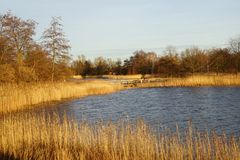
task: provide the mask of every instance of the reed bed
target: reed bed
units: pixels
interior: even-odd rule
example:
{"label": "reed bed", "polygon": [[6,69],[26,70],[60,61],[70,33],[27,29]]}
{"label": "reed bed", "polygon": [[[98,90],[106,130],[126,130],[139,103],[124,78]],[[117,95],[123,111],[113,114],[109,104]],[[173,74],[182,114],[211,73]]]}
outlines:
{"label": "reed bed", "polygon": [[152,87],[190,87],[209,86],[240,86],[240,76],[238,75],[223,75],[219,76],[215,75],[208,76],[204,75],[194,75],[196,76],[191,76],[184,78],[163,78],[162,81],[158,82],[146,83],[141,83],[137,84],[137,87],[141,88]]}
{"label": "reed bed", "polygon": [[68,98],[73,98],[82,97],[90,95],[97,95],[115,92],[115,91],[119,91],[123,87],[120,85],[98,80],[92,81],[85,81],[77,83],[70,82],[60,83],[45,83],[23,84],[4,84],[0,85],[0,113],[7,113],[20,110],[34,107],[38,104],[55,101],[57,101]]}
{"label": "reed bed", "polygon": [[158,133],[154,132],[142,121],[138,121],[134,123],[127,122],[122,120],[116,123],[106,122],[101,122],[94,124],[90,124],[86,122],[78,123],[65,117],[61,119],[57,116],[50,117],[45,114],[40,115],[28,114],[19,114],[15,115],[3,115],[0,119],[0,159],[21,159],[26,160],[30,159],[45,160],[104,160],[190,160],[240,160],[240,139],[233,136],[228,138],[225,134],[218,135],[213,132],[211,134],[198,132],[190,124],[183,137],[178,131],[174,132]]}
{"label": "reed bed", "polygon": [[[75,98],[87,96],[92,95],[97,95],[111,93],[123,89],[123,86],[118,83],[111,83],[106,81],[100,80],[86,80],[79,83],[70,82],[60,83],[47,83],[19,84],[4,84],[0,85],[0,113],[7,113],[17,111],[34,107],[38,104],[55,101],[57,101],[68,98]],[[202,76],[192,76],[184,78],[163,78],[160,82],[142,83],[137,83],[136,88],[159,87],[186,87],[209,86],[240,86],[240,76],[233,75],[211,76]],[[122,78],[126,78],[126,76],[122,76]]]}

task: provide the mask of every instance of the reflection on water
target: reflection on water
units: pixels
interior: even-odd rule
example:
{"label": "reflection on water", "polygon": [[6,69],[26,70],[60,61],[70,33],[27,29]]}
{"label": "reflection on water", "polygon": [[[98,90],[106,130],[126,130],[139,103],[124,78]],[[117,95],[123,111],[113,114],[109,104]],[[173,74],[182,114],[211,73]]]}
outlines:
{"label": "reflection on water", "polygon": [[[188,121],[191,120],[194,126],[201,130],[212,129],[219,131],[224,130],[229,134],[231,133],[240,134],[240,88],[236,87],[201,87],[197,88],[162,88],[140,89],[134,89],[122,91],[112,94],[100,96],[92,96],[80,99],[59,103],[51,107],[47,106],[43,108],[49,113],[56,112],[62,116],[65,112],[68,116],[72,116],[79,120],[87,119],[87,121],[94,122],[100,119],[104,121],[107,120],[111,120],[115,121],[119,119],[135,120],[138,118],[142,118],[155,129],[159,130],[166,127],[172,129],[178,124],[180,129],[184,129],[187,125]],[[40,111],[37,108],[34,112]]]}

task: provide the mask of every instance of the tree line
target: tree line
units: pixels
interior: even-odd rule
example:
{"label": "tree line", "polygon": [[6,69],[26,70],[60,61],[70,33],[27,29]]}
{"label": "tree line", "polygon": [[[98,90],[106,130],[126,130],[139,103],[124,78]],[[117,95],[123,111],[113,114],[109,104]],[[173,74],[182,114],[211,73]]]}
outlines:
{"label": "tree line", "polygon": [[61,19],[54,17],[51,22],[49,27],[44,32],[41,38],[41,42],[37,42],[32,38],[35,34],[35,30],[37,23],[32,20],[24,20],[19,17],[15,16],[9,12],[3,15],[0,15],[0,82],[20,82],[43,81],[51,81],[62,80],[73,73],[69,65],[70,61],[70,57],[69,52],[70,46],[68,41],[66,38],[62,29]]}
{"label": "tree line", "polygon": [[197,47],[192,47],[180,52],[176,50],[173,46],[169,46],[160,54],[153,52],[146,52],[142,50],[136,51],[128,58],[122,61],[121,59],[115,60],[108,58],[98,57],[93,60],[87,59],[84,55],[80,55],[77,59],[73,60],[70,55],[70,45],[63,31],[63,26],[61,22],[61,18],[53,17],[48,28],[43,33],[40,41],[34,40],[35,31],[37,24],[34,20],[25,20],[8,12],[4,15],[0,15],[0,82],[21,82],[44,81],[57,81],[64,80],[70,76],[74,75],[80,75],[84,76],[93,75],[99,75],[112,74],[116,75],[139,74],[152,74],[165,77],[179,77],[191,74],[200,73],[208,73],[212,72],[217,73],[233,73],[237,74],[240,70],[240,37],[233,38],[229,41],[229,45],[225,48],[201,49]]}
{"label": "tree line", "polygon": [[75,74],[84,76],[89,75],[97,75],[112,74],[116,75],[139,74],[145,75],[148,74],[153,74],[158,76],[167,77],[179,77],[197,73],[226,73],[237,74],[240,70],[240,38],[232,40],[234,41],[238,41],[235,46],[231,43],[232,47],[226,48],[217,48],[205,50],[197,47],[188,48],[183,51],[178,53],[176,49],[172,46],[166,47],[165,51],[160,55],[154,52],[146,52],[142,50],[135,51],[131,57],[122,61],[120,59],[115,61],[101,57],[96,58],[94,61],[88,60],[82,55],[78,57],[78,59],[73,61],[72,66],[75,72]]}

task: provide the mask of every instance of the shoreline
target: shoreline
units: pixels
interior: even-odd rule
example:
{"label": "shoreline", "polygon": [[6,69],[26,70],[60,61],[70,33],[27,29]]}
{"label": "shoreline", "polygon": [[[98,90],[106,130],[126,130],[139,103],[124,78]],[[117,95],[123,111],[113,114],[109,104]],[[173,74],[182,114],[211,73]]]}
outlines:
{"label": "shoreline", "polygon": [[135,89],[148,88],[185,88],[183,87],[190,88],[194,88],[209,87],[239,87],[240,89],[240,85],[170,85],[154,84],[142,84],[144,85],[140,85],[136,87],[131,87],[127,89],[129,89],[133,88],[133,89],[137,88]]}
{"label": "shoreline", "polygon": [[0,86],[0,90],[3,94],[0,98],[0,114],[4,114],[9,113],[16,112],[29,109],[40,106],[44,104],[49,104],[63,101],[68,99],[81,98],[94,95],[99,95],[108,94],[125,89],[121,85],[108,83],[104,81],[98,80],[92,81],[86,81],[79,83],[68,82],[62,83],[44,83],[25,85],[15,85]]}
{"label": "shoreline", "polygon": [[148,87],[150,86],[133,87],[126,87],[119,90],[107,93],[99,94],[95,94],[87,95],[79,97],[74,97],[64,98],[60,100],[50,101],[40,103],[29,106],[26,106],[26,108],[20,110],[4,113],[0,113],[0,117],[2,115],[12,114],[15,113],[19,113],[23,112],[24,113],[29,110],[39,109],[40,110],[46,108],[46,106],[53,107],[58,104],[74,100],[86,98],[92,96],[101,96],[105,95],[112,94],[122,91],[134,89],[146,89],[163,88],[194,88],[211,87],[239,87],[240,89],[240,86],[228,86],[224,85],[226,86],[156,86]]}
{"label": "shoreline", "polygon": [[47,104],[55,103],[67,100],[79,98],[83,98],[89,96],[109,94],[114,93],[118,91],[130,89],[153,88],[160,88],[183,87],[240,87],[240,76],[226,75],[228,76],[195,76],[183,78],[168,78],[161,82],[142,83],[130,84],[129,86],[125,86],[121,83],[121,79],[114,82],[116,83],[111,82],[111,78],[107,81],[102,79],[88,80],[84,80],[72,82],[66,82],[62,83],[58,82],[54,83],[46,83],[26,84],[22,85],[10,84],[12,85],[7,84],[6,86],[2,84],[0,87],[2,94],[0,97],[0,114],[4,114],[13,112],[17,112],[22,110],[34,108],[42,105]]}
{"label": "shoreline", "polygon": [[[76,159],[81,156],[81,159],[104,159],[108,160],[117,159],[151,159],[155,160],[160,159],[223,159],[239,159],[240,155],[240,140],[238,136],[232,135],[228,136],[225,132],[219,134],[215,132],[206,132],[197,130],[189,120],[189,126],[184,130],[184,134],[180,134],[178,126],[176,126],[176,131],[172,131],[166,130],[166,132],[158,133],[153,132],[151,126],[140,120],[124,122],[120,121],[113,123],[109,121],[103,123],[102,121],[92,124],[87,121],[80,123],[74,119],[65,116],[61,119],[59,115],[47,116],[42,112],[37,116],[33,113],[21,114],[21,111],[17,110],[0,116],[0,129],[2,127],[0,141],[0,159],[9,159],[13,158],[20,159],[60,159]],[[81,83],[73,83],[69,82],[54,84],[35,84],[37,87],[32,84],[28,89],[22,86],[25,92],[36,93],[38,87],[48,87],[43,91],[57,89],[55,93],[72,90],[71,94],[64,94],[61,96],[74,95],[77,97],[64,98],[54,101],[47,101],[44,103],[60,103],[69,99],[82,98],[89,96],[97,96],[114,93],[124,90],[150,88],[148,83],[145,87],[135,87],[129,88],[105,81],[96,80],[94,81],[88,81]],[[155,87],[161,83],[152,84],[152,88],[185,87],[208,87],[206,86],[161,86]],[[36,109],[42,109],[34,104],[31,108]],[[85,94],[80,94],[79,90],[85,91]],[[231,87],[228,84],[221,87]],[[77,87],[76,90],[71,87]],[[209,86],[212,87],[219,87],[217,86]],[[25,111],[23,107],[22,111]]]}
{"label": "shoreline", "polygon": [[[129,86],[139,88],[151,88],[170,87],[202,87],[206,86],[211,87],[232,86],[236,86],[234,87],[240,86],[240,76],[233,75],[219,76],[209,76],[200,75],[196,76],[192,76],[181,78],[163,78],[155,80],[149,79],[148,79],[146,83],[130,83]],[[139,80],[136,81],[140,82]]]}

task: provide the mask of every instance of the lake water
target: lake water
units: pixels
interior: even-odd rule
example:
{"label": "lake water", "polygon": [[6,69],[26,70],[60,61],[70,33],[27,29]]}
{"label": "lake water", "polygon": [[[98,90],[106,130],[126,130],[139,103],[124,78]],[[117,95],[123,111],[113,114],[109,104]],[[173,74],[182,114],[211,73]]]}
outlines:
{"label": "lake water", "polygon": [[44,107],[47,112],[56,112],[60,115],[66,114],[75,118],[80,121],[86,119],[87,121],[94,122],[100,120],[106,121],[109,120],[115,121],[121,119],[132,121],[141,118],[155,130],[160,130],[164,128],[174,129],[177,123],[181,131],[187,126],[190,119],[193,125],[200,130],[213,129],[219,132],[223,130],[228,134],[233,133],[239,136],[240,132],[240,88],[236,87],[193,87],[195,88],[187,87],[179,87],[175,88],[130,89],[111,94],[98,96],[92,96],[79,99],[62,102],[50,107]]}

